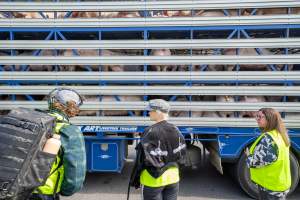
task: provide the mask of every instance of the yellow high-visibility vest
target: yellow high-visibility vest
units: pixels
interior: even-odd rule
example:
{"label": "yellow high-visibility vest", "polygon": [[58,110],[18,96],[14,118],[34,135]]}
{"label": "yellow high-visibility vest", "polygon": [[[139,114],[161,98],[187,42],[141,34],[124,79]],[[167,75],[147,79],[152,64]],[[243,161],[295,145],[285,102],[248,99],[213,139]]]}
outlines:
{"label": "yellow high-visibility vest", "polygon": [[264,133],[254,142],[250,148],[250,154],[253,154],[255,148],[258,143],[262,137],[266,134],[270,135],[278,147],[278,156],[277,160],[269,165],[264,166],[259,168],[250,168],[250,172],[251,180],[255,183],[269,190],[274,191],[285,191],[289,189],[291,185],[290,159],[289,158],[289,146],[286,146],[283,139],[278,131],[274,129],[270,132]]}
{"label": "yellow high-visibility vest", "polygon": [[143,185],[150,187],[160,187],[172,184],[179,182],[179,170],[177,167],[173,166],[166,170],[160,177],[156,178],[152,177],[146,169],[143,170],[140,177],[140,183]]}

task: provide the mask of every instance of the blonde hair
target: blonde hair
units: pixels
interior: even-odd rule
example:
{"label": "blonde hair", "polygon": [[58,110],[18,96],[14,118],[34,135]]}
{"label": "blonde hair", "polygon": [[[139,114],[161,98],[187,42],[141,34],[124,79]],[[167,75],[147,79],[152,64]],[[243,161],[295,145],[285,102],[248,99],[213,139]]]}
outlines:
{"label": "blonde hair", "polygon": [[287,129],[286,128],[279,112],[272,108],[262,108],[258,111],[261,111],[264,115],[267,122],[266,128],[265,126],[262,131],[267,132],[276,129],[280,134],[284,141],[286,145],[286,146],[290,146],[290,141],[289,137],[287,133]]}

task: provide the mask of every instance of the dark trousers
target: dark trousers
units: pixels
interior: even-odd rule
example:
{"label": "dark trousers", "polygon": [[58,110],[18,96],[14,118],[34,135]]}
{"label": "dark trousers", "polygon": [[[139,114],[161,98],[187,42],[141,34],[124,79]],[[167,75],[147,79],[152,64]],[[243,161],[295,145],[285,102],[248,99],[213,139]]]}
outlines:
{"label": "dark trousers", "polygon": [[281,196],[283,197],[277,197],[279,196],[272,195],[266,191],[262,190],[264,189],[260,187],[258,187],[259,193],[259,198],[257,199],[262,200],[286,200],[286,195]]}
{"label": "dark trousers", "polygon": [[50,195],[36,194],[32,194],[28,200],[57,200],[61,199],[59,198],[59,194],[54,195]]}
{"label": "dark trousers", "polygon": [[142,199],[145,200],[177,200],[177,197],[179,189],[179,183],[174,183],[176,184],[173,184],[161,187],[153,187],[143,186],[142,191]]}

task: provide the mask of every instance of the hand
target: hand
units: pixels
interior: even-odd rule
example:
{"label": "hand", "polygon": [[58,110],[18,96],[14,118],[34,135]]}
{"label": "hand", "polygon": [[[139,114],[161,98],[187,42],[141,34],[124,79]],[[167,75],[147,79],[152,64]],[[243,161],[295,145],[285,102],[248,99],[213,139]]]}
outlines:
{"label": "hand", "polygon": [[251,155],[250,154],[248,146],[244,151],[246,155],[247,156]]}

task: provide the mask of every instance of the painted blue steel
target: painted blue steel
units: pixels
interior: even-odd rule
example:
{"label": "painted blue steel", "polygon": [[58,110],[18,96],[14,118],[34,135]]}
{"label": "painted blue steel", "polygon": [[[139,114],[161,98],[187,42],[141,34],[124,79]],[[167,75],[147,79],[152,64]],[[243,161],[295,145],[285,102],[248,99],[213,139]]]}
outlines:
{"label": "painted blue steel", "polygon": [[[238,31],[238,29],[234,29],[227,38],[228,39],[232,39],[237,31]],[[208,65],[207,64],[205,65],[200,65],[201,67],[200,71],[205,71],[207,69]],[[217,51],[218,52],[214,51],[214,55],[216,55],[217,52],[218,54],[220,53],[220,49],[217,49]]]}
{"label": "painted blue steel", "polygon": [[[114,95],[115,100],[119,102],[121,101],[120,97],[118,95]],[[129,115],[130,116],[135,116],[135,113],[134,115],[133,111],[128,110],[127,112]]]}
{"label": "painted blue steel", "polygon": [[[194,38],[194,29],[191,29],[190,32],[190,39],[193,40]],[[192,95],[188,95],[190,96],[186,96],[186,100],[187,98],[190,103],[192,100]],[[189,50],[189,55],[192,56],[193,54],[193,50],[191,47]],[[188,84],[190,87],[192,84],[192,83],[191,79],[185,84]],[[190,71],[191,73],[193,65],[189,65],[189,67],[188,71]],[[192,111],[189,111],[188,114],[189,117],[193,116],[192,115]]]}
{"label": "painted blue steel", "polygon": [[[288,38],[289,38],[290,34],[290,30],[291,29],[287,28],[285,33],[285,37]],[[287,55],[289,54],[289,52],[288,48],[285,48],[284,50],[284,54]],[[288,66],[286,63],[284,70],[287,71],[288,71]]]}
{"label": "painted blue steel", "polygon": [[221,158],[228,158],[235,159],[239,158],[240,155],[245,147],[249,144],[253,142],[258,135],[254,134],[250,135],[245,134],[243,135],[218,135],[218,139],[219,153]]}
{"label": "painted blue steel", "polygon": [[[226,135],[247,135],[259,134],[260,132],[259,128],[249,127],[200,127],[192,126],[194,127],[188,126],[179,126],[178,128],[182,133],[187,134],[204,135],[208,134],[219,135],[217,134]],[[80,128],[83,133],[97,132],[106,133],[104,132],[125,133],[133,133],[138,132],[142,133],[147,126],[125,126],[95,125],[81,125]],[[289,134],[296,137],[296,136],[300,137],[300,129],[289,129]]]}
{"label": "painted blue steel", "polygon": [[[188,140],[206,142],[217,142],[219,147],[219,154],[222,159],[229,159],[233,160],[238,159],[244,148],[249,145],[259,136],[260,132],[259,128],[242,128],[214,127],[216,128],[210,127],[197,127],[193,128],[189,127],[179,127],[181,132],[186,135],[193,134],[196,138],[190,139],[186,139]],[[290,129],[289,133],[292,143],[292,148],[296,150],[296,151],[300,151],[300,129]],[[87,136],[84,138],[89,139],[99,140],[101,139],[106,140],[105,132],[102,136]],[[142,132],[145,127],[125,127],[128,128],[132,128],[133,132],[137,132],[138,130]],[[213,138],[198,138],[197,139],[196,135],[200,135],[202,136],[209,135]],[[136,140],[140,140],[140,138],[124,138],[124,140]],[[122,138],[115,137],[117,138],[112,138],[112,140],[123,140]],[[115,132],[122,133],[117,131],[114,126]]]}
{"label": "painted blue steel", "polygon": [[[290,32],[289,28],[287,28],[285,32],[285,37],[288,38],[289,38]],[[284,84],[287,86],[291,86],[294,84],[291,82],[285,82]],[[287,55],[289,54],[288,48],[285,48],[284,50],[284,54]],[[284,96],[282,101],[285,102],[287,102],[288,98],[287,96]],[[284,71],[288,71],[288,66],[286,63],[284,66]],[[286,115],[285,111],[284,113],[283,111],[281,114],[282,117],[285,117]],[[290,9],[289,8],[288,13],[290,13]]]}
{"label": "painted blue steel", "polygon": [[30,95],[25,95],[28,100],[31,101],[35,101],[35,99]]}
{"label": "painted blue steel", "polygon": [[[106,136],[104,133],[103,137],[99,137],[98,135],[94,136],[84,136],[85,139],[91,139],[95,140],[96,138],[98,139],[105,140],[103,141],[108,140],[116,141],[123,140],[132,141],[136,140],[139,141],[143,139],[141,138],[134,138],[124,137],[125,135],[119,135],[121,136],[120,137],[109,137],[109,135]],[[211,142],[216,141],[214,142],[218,141],[217,138],[212,139],[202,138],[198,138],[194,139],[196,138],[191,139],[189,138],[184,139],[187,141],[202,141]],[[122,137],[121,137],[122,136],[124,136]]]}
{"label": "painted blue steel", "polygon": [[[247,134],[241,135],[235,134],[231,134],[233,135],[218,135],[219,153],[221,158],[224,159],[238,159],[243,152],[243,151],[247,145],[248,146],[260,135],[258,134],[253,134],[251,135]],[[290,134],[291,144],[291,148],[298,152],[300,152],[300,136],[298,131],[298,134]]]}
{"label": "painted blue steel", "polygon": [[[59,31],[57,31],[57,33],[60,37],[62,40],[67,40],[65,36]],[[73,56],[80,56],[78,50],[74,49],[72,49]],[[91,72],[92,70],[90,65],[84,65],[84,68]]]}
{"label": "painted blue steel", "polygon": [[[250,39],[251,38],[247,32],[245,31],[247,30],[242,29],[240,30],[247,39]],[[261,48],[255,48],[255,49],[258,54],[258,55],[262,55],[263,54]],[[273,71],[277,71],[274,65],[273,64],[269,64],[268,67]]]}
{"label": "painted blue steel", "polygon": [[[237,39],[240,39],[241,37],[241,29],[238,29],[236,33],[237,33],[236,35]],[[239,101],[240,97],[238,96],[234,96],[234,101],[237,102]],[[235,70],[238,71],[240,70],[240,65],[238,64],[236,65],[235,66]],[[234,112],[234,117],[239,117],[240,113],[238,112]],[[240,51],[240,49],[236,49],[236,55],[239,55]],[[236,79],[235,81],[235,85],[238,86],[240,84]],[[240,11],[239,14],[240,16]],[[233,35],[232,37],[234,37]]]}
{"label": "painted blue steel", "polygon": [[255,10],[254,8],[250,14],[251,15],[256,15],[257,9],[255,7]]}
{"label": "painted blue steel", "polygon": [[62,18],[68,18],[72,15],[73,11],[68,11],[70,12],[67,12],[65,16]]}
{"label": "painted blue steel", "polygon": [[[21,71],[28,71],[29,69],[29,65],[21,65]],[[37,49],[39,50],[35,50],[33,53],[33,56],[39,56],[41,52],[41,49]],[[50,32],[45,39],[46,40],[50,40],[50,39],[54,34],[53,30],[52,32],[51,30]]]}
{"label": "painted blue steel", "polygon": [[[9,33],[9,38],[10,40],[14,40],[14,34],[11,30]],[[10,55],[12,56],[16,55],[16,51],[12,49],[10,51]],[[15,69],[15,65],[10,65],[11,70],[14,71]]]}
{"label": "painted blue steel", "polygon": [[[115,140],[114,138],[110,139],[108,137],[104,139],[85,138],[85,142],[87,157],[87,171],[94,172],[116,172],[120,173],[121,172],[125,162],[126,152],[127,145],[125,140]],[[107,149],[106,148],[102,148],[102,145],[106,145]]]}
{"label": "painted blue steel", "polygon": [[115,141],[122,140],[132,141],[135,140],[141,140],[141,138],[129,138],[121,137],[123,138],[115,137],[108,138],[109,136],[109,135],[107,136],[100,137],[96,136],[84,136],[85,139],[91,139],[95,140],[97,137],[97,139],[106,140],[117,140]]}
{"label": "painted blue steel", "polygon": [[[246,146],[248,146],[259,136],[260,132],[259,128],[254,128],[252,134],[250,129],[247,130],[251,132],[243,132],[244,130],[246,131],[247,129],[242,130],[241,134],[237,132],[236,131],[228,134],[220,134],[218,135],[219,153],[221,158],[224,159],[238,159]],[[299,129],[291,129],[290,128],[289,133],[292,143],[292,148],[297,151],[300,152],[300,134]],[[224,131],[221,132],[225,133]]]}
{"label": "painted blue steel", "polygon": [[[170,97],[169,100],[170,101],[176,101],[176,100],[178,96],[179,95],[174,95]],[[187,80],[186,81],[184,84],[184,86],[190,86],[190,82],[191,81]]]}
{"label": "painted blue steel", "polygon": [[187,138],[184,140],[189,141],[196,141],[209,142],[215,142],[219,140],[215,139],[211,139],[203,138],[189,139]]}
{"label": "painted blue steel", "polygon": [[[145,41],[149,39],[149,32],[146,30],[145,30],[141,33],[143,34],[142,36]],[[143,51],[143,55],[146,56],[149,54],[149,50],[148,49],[144,49]],[[148,71],[148,65],[144,64],[143,67],[143,71],[146,72]],[[148,111],[147,110],[143,110],[143,113],[142,114],[144,117],[148,115]],[[143,101],[147,101],[148,100],[148,96],[147,95],[143,95]],[[149,12],[145,11],[144,10],[144,15],[146,18],[149,14]],[[149,82],[147,82],[143,81],[143,86],[147,86]]]}
{"label": "painted blue steel", "polygon": [[291,146],[298,152],[300,152],[300,137],[299,136],[295,136],[294,138],[294,136],[290,136],[291,142]]}

